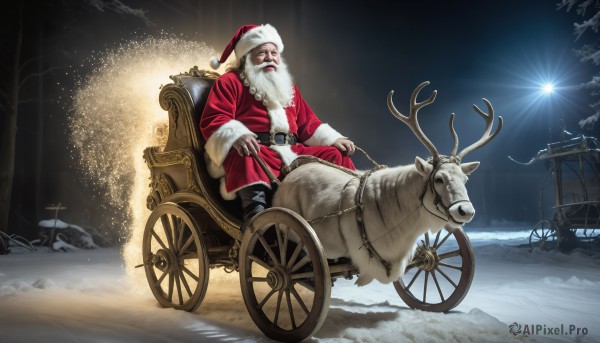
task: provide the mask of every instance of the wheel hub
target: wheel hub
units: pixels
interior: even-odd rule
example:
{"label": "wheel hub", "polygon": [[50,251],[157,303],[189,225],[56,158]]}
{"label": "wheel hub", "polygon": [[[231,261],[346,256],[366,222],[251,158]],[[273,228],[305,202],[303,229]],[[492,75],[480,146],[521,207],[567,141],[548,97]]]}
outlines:
{"label": "wheel hub", "polygon": [[170,270],[176,265],[174,255],[168,251],[164,249],[160,249],[153,255],[152,259],[152,263],[154,267],[161,271]]}
{"label": "wheel hub", "polygon": [[425,246],[419,246],[416,250],[414,259],[416,262],[417,267],[423,270],[427,271],[431,271],[435,269],[439,261],[439,258],[436,250]]}
{"label": "wheel hub", "polygon": [[286,272],[280,267],[275,267],[269,271],[266,277],[267,279],[267,283],[272,289],[276,290],[280,290],[284,288],[289,283],[289,279]]}

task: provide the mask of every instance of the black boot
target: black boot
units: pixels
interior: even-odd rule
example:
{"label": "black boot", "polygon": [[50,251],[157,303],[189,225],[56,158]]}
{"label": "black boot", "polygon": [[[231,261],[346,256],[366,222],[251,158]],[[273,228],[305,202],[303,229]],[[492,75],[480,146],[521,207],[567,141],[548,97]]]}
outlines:
{"label": "black boot", "polygon": [[242,218],[243,222],[241,227],[241,231],[244,232],[249,222],[254,216],[262,211],[268,207],[267,194],[269,190],[265,185],[261,184],[256,184],[240,189],[237,193],[241,200],[243,212]]}

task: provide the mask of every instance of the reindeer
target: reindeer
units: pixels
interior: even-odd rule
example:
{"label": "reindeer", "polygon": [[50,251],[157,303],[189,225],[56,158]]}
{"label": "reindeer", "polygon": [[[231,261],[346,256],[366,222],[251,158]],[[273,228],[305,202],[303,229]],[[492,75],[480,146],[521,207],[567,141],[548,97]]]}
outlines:
{"label": "reindeer", "polygon": [[450,156],[441,155],[419,126],[417,114],[420,109],[434,102],[437,94],[437,90],[425,101],[416,103],[418,94],[430,82],[423,82],[413,91],[410,101],[410,114],[406,117],[396,109],[392,100],[394,91],[390,91],[387,98],[388,108],[393,115],[408,126],[432,155],[427,161],[417,156],[413,165],[403,165],[391,168],[377,168],[364,172],[354,172],[322,163],[308,163],[299,165],[283,180],[274,196],[273,205],[290,209],[298,213],[309,221],[320,239],[328,259],[349,258],[358,270],[359,276],[356,283],[360,287],[375,279],[382,283],[389,283],[399,279],[411,260],[414,246],[419,236],[430,230],[435,233],[446,227],[451,230],[460,229],[474,217],[475,209],[469,199],[465,185],[469,175],[479,166],[479,162],[461,163],[462,158],[469,153],[487,144],[500,132],[503,122],[500,116],[497,129],[491,134],[494,118],[493,108],[489,100],[483,99],[488,109],[488,114],[473,105],[474,110],[482,116],[486,123],[485,131],[480,139],[458,153],[458,137],[454,128],[454,112],[450,117],[450,130],[454,140],[454,145]]}

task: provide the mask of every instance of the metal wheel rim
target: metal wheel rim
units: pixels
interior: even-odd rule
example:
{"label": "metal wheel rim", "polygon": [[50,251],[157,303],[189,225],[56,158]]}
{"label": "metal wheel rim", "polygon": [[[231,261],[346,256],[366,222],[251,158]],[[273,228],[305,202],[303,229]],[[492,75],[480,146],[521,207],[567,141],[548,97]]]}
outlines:
{"label": "metal wheel rim", "polygon": [[[470,287],[473,278],[475,265],[473,252],[469,239],[461,229],[456,229],[443,235],[443,230],[437,233],[432,243],[429,233],[425,234],[424,245],[437,251],[446,244],[449,238],[453,237],[458,245],[457,249],[437,255],[439,259],[430,261],[422,268],[418,267],[415,262],[416,257],[408,266],[406,270],[418,268],[414,276],[406,275],[394,282],[394,286],[401,299],[411,308],[435,312],[446,312],[456,307],[465,297]],[[432,302],[426,298],[429,291],[428,284],[431,280],[435,286],[434,290],[442,301]],[[414,284],[419,278],[423,279],[424,288],[413,288]],[[444,260],[450,258],[460,258],[460,264],[446,263]],[[460,272],[460,277],[449,275],[448,269],[454,269]]]}
{"label": "metal wheel rim", "polygon": [[553,250],[558,248],[559,242],[559,237],[557,234],[557,228],[554,222],[547,220],[542,220],[534,226],[529,238],[530,249],[532,250],[536,247],[540,247],[542,250],[549,251]]}
{"label": "metal wheel rim", "polygon": [[[330,300],[331,284],[329,269],[322,246],[316,235],[308,223],[295,212],[280,208],[271,208],[264,211],[253,219],[243,236],[240,253],[240,283],[245,304],[252,319],[262,332],[272,339],[289,342],[297,342],[313,335],[322,325],[327,315]],[[310,290],[300,284],[308,280],[304,276],[312,276],[314,290]],[[261,249],[265,249],[266,258],[259,258]],[[302,242],[295,245],[293,240],[294,235]],[[302,260],[308,258],[309,262],[302,267]],[[307,271],[295,268],[308,268],[312,270]],[[274,238],[271,242],[267,241],[270,235]],[[275,312],[269,312],[274,304]]]}
{"label": "metal wheel rim", "polygon": [[208,284],[209,274],[208,255],[197,222],[183,207],[173,203],[165,203],[156,207],[149,217],[145,228],[143,240],[143,255],[145,272],[151,291],[160,305],[190,312],[196,310],[204,298]]}

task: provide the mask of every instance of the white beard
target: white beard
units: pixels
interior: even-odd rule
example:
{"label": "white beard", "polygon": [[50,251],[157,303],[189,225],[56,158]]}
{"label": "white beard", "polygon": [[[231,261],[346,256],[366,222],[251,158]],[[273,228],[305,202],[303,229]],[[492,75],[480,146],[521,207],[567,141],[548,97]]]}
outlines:
{"label": "white beard", "polygon": [[[281,57],[279,64],[268,62],[257,65],[252,64],[249,53],[246,58],[244,70],[245,76],[245,80],[256,100],[262,101],[267,110],[270,120],[270,133],[280,132],[289,133],[290,129],[286,113],[285,108],[290,106],[294,106],[293,101],[294,93],[292,77],[289,72],[287,66]],[[275,150],[280,156],[284,165],[290,165],[292,161],[298,157],[291,149],[290,145],[281,145],[283,146],[272,145],[271,149]],[[264,67],[268,65],[275,65],[275,70],[265,72]]]}
{"label": "white beard", "polygon": [[[256,66],[252,63],[250,53],[246,57],[244,70],[250,89],[255,89],[257,93],[267,100],[266,106],[268,109],[281,108],[285,108],[289,106],[294,94],[293,87],[293,80],[284,61],[280,56],[280,61],[278,65],[271,62],[266,62]],[[276,69],[271,71],[265,72],[264,67],[268,65],[274,65]]]}

